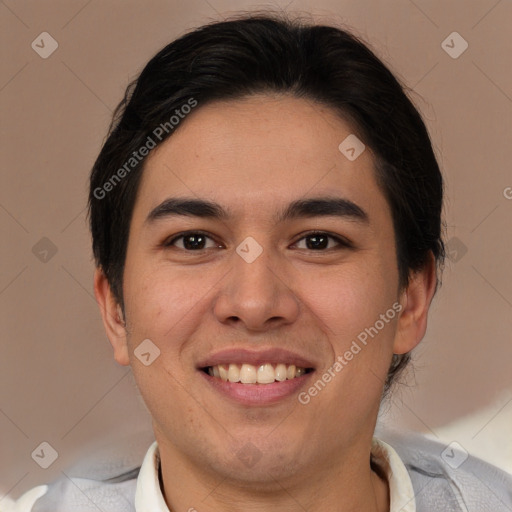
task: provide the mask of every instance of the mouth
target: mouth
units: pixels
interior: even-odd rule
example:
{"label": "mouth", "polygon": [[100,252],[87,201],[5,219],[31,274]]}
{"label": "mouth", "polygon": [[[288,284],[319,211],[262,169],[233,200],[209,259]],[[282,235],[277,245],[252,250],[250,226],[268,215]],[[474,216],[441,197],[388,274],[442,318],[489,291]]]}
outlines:
{"label": "mouth", "polygon": [[260,350],[256,352],[242,348],[238,349],[232,348],[211,355],[199,362],[196,368],[213,394],[245,406],[265,406],[280,402],[286,399],[290,399],[302,388],[306,386],[315,370],[316,366],[312,361],[295,353],[282,349],[272,348]]}
{"label": "mouth", "polygon": [[295,379],[312,372],[314,368],[306,368],[292,364],[278,363],[277,364],[267,363],[261,364],[257,366],[249,363],[237,364],[233,363],[232,363],[204,367],[200,369],[213,378],[219,379],[225,382],[247,384],[253,384],[266,385],[278,382]]}

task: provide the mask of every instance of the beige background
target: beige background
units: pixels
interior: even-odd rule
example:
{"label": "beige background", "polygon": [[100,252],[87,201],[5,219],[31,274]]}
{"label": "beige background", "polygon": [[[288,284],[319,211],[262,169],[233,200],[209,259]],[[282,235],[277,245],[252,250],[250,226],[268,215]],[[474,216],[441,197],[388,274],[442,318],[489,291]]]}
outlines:
{"label": "beige background", "polygon": [[[412,97],[426,119],[447,184],[446,217],[451,260],[447,262],[443,285],[434,303],[427,335],[417,351],[416,371],[384,412],[383,421],[453,441],[503,466],[512,465],[511,448],[502,447],[510,438],[512,410],[511,333],[512,322],[511,235],[512,188],[512,74],[510,69],[512,4],[509,0],[451,1],[373,0],[287,1],[264,4],[229,0],[87,1],[4,1],[0,3],[2,63],[0,89],[2,147],[0,201],[1,262],[0,281],[1,346],[0,431],[0,496],[16,497],[30,487],[73,472],[74,465],[84,469],[108,448],[127,465],[141,458],[152,438],[148,416],[134,385],[130,371],[115,364],[92,292],[93,267],[85,213],[88,173],[99,150],[113,110],[131,78],[158,49],[189,29],[224,16],[233,10],[263,8],[272,5],[294,12],[312,12],[318,21],[341,23],[362,37],[413,91]],[[30,454],[45,440],[60,454],[48,469],[39,468]],[[60,46],[48,59],[42,59],[30,45],[45,30]],[[455,60],[440,45],[455,30],[470,44],[467,50]],[[58,250],[44,263],[32,249],[45,236]]]}

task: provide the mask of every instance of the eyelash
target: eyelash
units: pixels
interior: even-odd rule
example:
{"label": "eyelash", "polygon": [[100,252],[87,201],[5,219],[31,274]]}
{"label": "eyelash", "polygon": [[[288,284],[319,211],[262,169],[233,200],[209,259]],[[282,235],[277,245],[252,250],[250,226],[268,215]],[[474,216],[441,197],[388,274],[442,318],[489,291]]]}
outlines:
{"label": "eyelash", "polygon": [[[318,249],[320,250],[309,249],[313,252],[329,252],[333,250],[344,248],[353,248],[353,244],[345,238],[323,231],[312,231],[305,234],[294,243],[295,244],[304,239],[315,236],[325,236],[337,242],[338,247],[327,249]],[[214,241],[214,240],[208,233],[201,231],[185,231],[163,242],[162,246],[166,248],[175,247],[174,244],[177,240],[184,238],[190,235],[202,235]],[[196,250],[190,250],[179,248],[181,251],[192,253],[200,253],[209,249],[205,248]]]}

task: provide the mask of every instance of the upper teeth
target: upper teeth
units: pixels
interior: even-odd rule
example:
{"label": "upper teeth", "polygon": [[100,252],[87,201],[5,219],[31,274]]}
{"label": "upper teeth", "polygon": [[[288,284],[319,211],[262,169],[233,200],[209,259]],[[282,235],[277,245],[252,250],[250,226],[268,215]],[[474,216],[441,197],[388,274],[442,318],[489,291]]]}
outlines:
{"label": "upper teeth", "polygon": [[231,364],[217,365],[212,367],[208,367],[208,372],[211,376],[218,377],[225,381],[234,382],[232,383],[240,382],[246,384],[266,384],[293,378],[298,377],[307,372],[304,368],[293,365],[278,364],[274,367],[271,363],[259,365],[258,367],[250,364],[241,364],[243,365]]}

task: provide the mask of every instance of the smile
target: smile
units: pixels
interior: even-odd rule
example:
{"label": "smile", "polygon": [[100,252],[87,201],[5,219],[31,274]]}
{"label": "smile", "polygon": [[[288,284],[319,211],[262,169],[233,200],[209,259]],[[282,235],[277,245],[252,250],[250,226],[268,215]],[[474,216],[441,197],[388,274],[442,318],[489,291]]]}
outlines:
{"label": "smile", "polygon": [[232,363],[228,364],[221,364],[204,368],[203,371],[207,372],[210,376],[220,379],[225,382],[248,384],[271,384],[275,382],[282,382],[300,377],[305,374],[310,372],[311,369],[297,366],[293,364],[289,365],[282,363],[275,364],[267,363],[256,366],[248,363],[239,364]]}
{"label": "smile", "polygon": [[246,347],[239,347],[233,346],[206,355],[197,361],[196,368],[204,383],[215,395],[244,406],[258,406],[265,407],[285,401],[292,400],[294,396],[307,386],[319,365],[318,361],[304,354],[277,347],[261,347],[257,350],[251,350]]}

